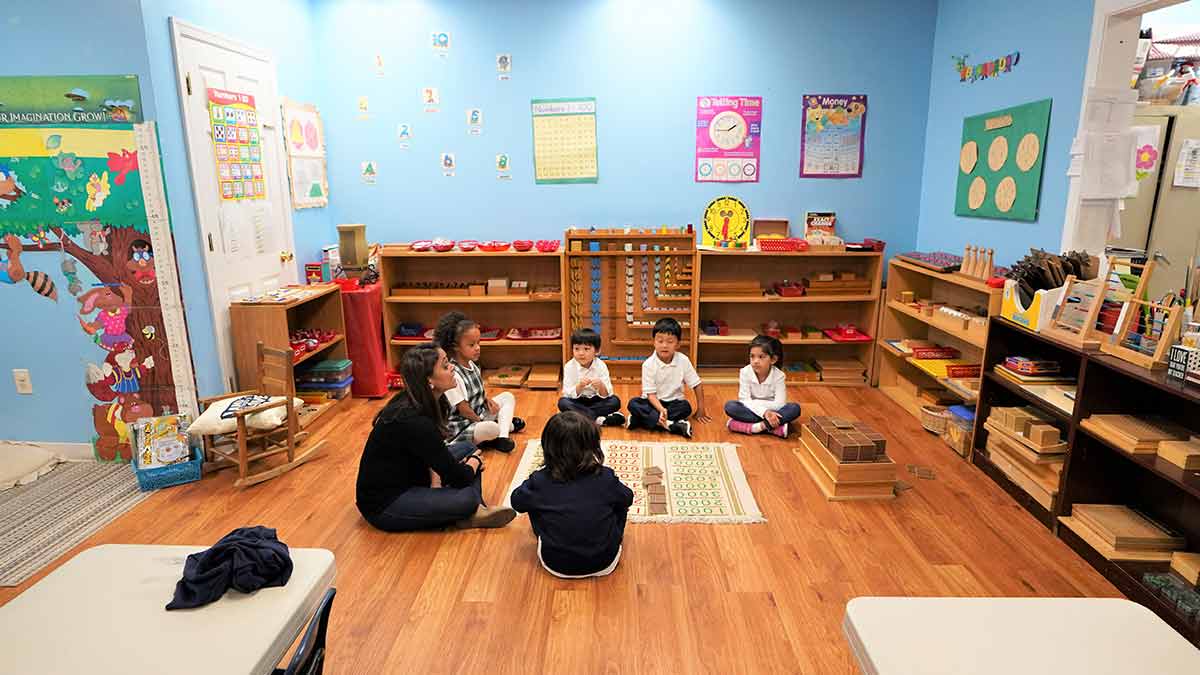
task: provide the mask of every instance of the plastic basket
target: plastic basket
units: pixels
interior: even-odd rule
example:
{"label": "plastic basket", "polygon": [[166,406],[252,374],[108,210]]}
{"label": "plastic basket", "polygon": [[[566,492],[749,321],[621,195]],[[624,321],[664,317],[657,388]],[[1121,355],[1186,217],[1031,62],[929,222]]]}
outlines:
{"label": "plastic basket", "polygon": [[203,458],[200,451],[196,447],[191,448],[192,459],[186,462],[164,466],[144,469],[140,467],[136,456],[132,463],[140,490],[146,492],[168,487],[199,481],[202,476]]}
{"label": "plastic basket", "polygon": [[926,430],[939,435],[943,433],[951,415],[945,407],[941,406],[922,406],[921,411],[920,420],[922,425]]}

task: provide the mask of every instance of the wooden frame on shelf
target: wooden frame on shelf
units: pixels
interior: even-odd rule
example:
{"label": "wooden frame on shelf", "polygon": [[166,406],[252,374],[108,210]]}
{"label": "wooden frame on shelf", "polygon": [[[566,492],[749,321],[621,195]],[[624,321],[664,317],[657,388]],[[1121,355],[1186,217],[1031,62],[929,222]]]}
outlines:
{"label": "wooden frame on shelf", "polygon": [[[1167,352],[1180,328],[1182,305],[1167,305],[1143,299],[1146,295],[1150,279],[1155,268],[1155,261],[1151,260],[1143,264],[1127,262],[1121,264],[1141,271],[1136,289],[1124,299],[1120,317],[1111,339],[1100,341],[1100,350],[1146,369],[1165,368]],[[1136,320],[1139,312],[1148,315],[1164,314],[1165,318],[1161,319],[1162,326],[1153,352],[1149,354],[1126,346],[1123,338],[1129,334],[1130,324]],[[1109,275],[1106,279],[1105,294],[1109,290],[1113,271],[1114,259],[1109,257]],[[1158,323],[1160,319],[1152,318],[1152,322]]]}
{"label": "wooden frame on shelf", "polygon": [[[1103,302],[1104,285],[1101,279],[1081,280],[1072,275],[1066,275],[1058,306],[1054,310],[1047,325],[1040,330],[1048,336],[1074,346],[1079,349],[1091,351],[1099,349],[1101,340],[1096,337],[1096,321]],[[1083,324],[1077,328],[1072,322],[1064,322],[1064,314],[1072,310],[1083,313]],[[1086,305],[1086,309],[1072,308],[1071,304]]]}

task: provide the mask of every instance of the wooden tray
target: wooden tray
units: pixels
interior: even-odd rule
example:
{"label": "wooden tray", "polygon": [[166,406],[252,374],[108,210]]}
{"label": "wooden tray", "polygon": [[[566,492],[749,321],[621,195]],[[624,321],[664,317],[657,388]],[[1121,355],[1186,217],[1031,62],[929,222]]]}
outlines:
{"label": "wooden tray", "polygon": [[1113,561],[1162,562],[1171,562],[1172,552],[1160,551],[1119,550],[1109,545],[1106,541],[1085,524],[1076,518],[1068,516],[1061,516],[1058,521],[1066,526],[1108,560]]}
{"label": "wooden tray", "polygon": [[559,378],[560,366],[557,364],[536,364],[532,368],[528,376],[525,381],[525,387],[532,389],[557,389],[559,385]]}
{"label": "wooden tray", "polygon": [[1115,504],[1074,504],[1071,516],[1082,522],[1115,549],[1126,549],[1168,551],[1182,549],[1186,543],[1184,538],[1166,531],[1150,520],[1126,506]]}

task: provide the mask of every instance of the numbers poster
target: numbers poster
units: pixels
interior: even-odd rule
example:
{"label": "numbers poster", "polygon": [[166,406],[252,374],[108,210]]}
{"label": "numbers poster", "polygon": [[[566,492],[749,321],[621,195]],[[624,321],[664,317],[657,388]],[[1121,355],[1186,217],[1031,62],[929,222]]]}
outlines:
{"label": "numbers poster", "polygon": [[867,95],[804,95],[802,112],[803,118],[800,154],[800,177],[819,178],[842,178],[861,177],[863,159],[867,102]]}
{"label": "numbers poster", "polygon": [[534,141],[535,183],[539,184],[598,183],[598,169],[596,127],[596,98],[557,98],[553,99],[532,99],[532,110]]}
{"label": "numbers poster", "polygon": [[222,201],[261,200],[266,199],[265,184],[262,166],[262,151],[258,115],[253,95],[209,88],[207,92],[213,143],[216,157],[218,181]]}
{"label": "numbers poster", "polygon": [[762,117],[762,97],[721,96],[715,97],[703,96],[697,98],[696,127],[695,182],[758,182]]}

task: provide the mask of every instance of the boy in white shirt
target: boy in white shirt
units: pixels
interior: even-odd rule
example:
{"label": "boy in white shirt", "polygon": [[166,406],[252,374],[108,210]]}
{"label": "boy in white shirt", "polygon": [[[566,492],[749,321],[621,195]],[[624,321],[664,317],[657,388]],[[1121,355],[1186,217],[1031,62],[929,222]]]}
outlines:
{"label": "boy in white shirt", "polygon": [[[701,379],[688,358],[677,351],[682,333],[682,328],[678,321],[672,318],[664,318],[657,321],[652,330],[654,352],[642,365],[642,397],[631,399],[628,405],[630,416],[628,428],[665,429],[671,433],[690,438],[692,434],[691,425],[687,418],[694,416],[700,423],[706,423],[710,420],[705,411]],[[696,399],[695,415],[684,393],[684,384],[692,389]]]}
{"label": "boy in white shirt", "polygon": [[600,335],[591,329],[585,328],[573,332],[570,338],[573,358],[564,364],[563,375],[563,395],[558,402],[558,410],[563,411],[577,411],[601,426],[621,426],[625,424],[625,416],[620,412],[621,406],[620,398],[612,394],[612,383],[606,364],[596,357],[601,345]]}

